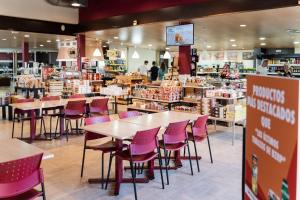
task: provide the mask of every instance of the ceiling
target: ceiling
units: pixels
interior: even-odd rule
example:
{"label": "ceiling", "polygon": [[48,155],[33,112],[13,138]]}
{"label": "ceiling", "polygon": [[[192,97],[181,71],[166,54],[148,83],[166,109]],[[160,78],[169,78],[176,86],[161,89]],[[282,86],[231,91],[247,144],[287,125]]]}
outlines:
{"label": "ceiling", "polygon": [[[288,29],[299,29],[300,33],[300,6],[292,7],[259,11],[249,12],[218,15],[191,20],[195,25],[195,47],[201,50],[210,49],[208,50],[243,49],[252,49],[256,47],[273,48],[290,48],[295,46],[294,44],[295,40],[300,42],[300,34],[292,34],[287,32]],[[178,24],[178,20],[174,22],[168,22],[156,23],[132,27],[99,31],[86,32],[86,36],[92,40],[96,38],[116,44],[122,44],[126,46],[135,46],[156,49],[165,49],[165,28],[166,26]],[[259,40],[260,37],[266,37],[264,41]],[[243,24],[248,25],[245,27],[239,27]],[[265,47],[260,44],[265,42]],[[233,38],[236,42],[230,42]],[[114,37],[118,37],[118,39],[114,39]],[[295,47],[300,46],[300,43]]]}
{"label": "ceiling", "polygon": [[[3,49],[21,49],[22,43],[24,41],[28,41],[29,43],[29,48],[32,50],[38,49],[39,50],[56,50],[58,46],[58,40],[61,41],[70,40],[74,40],[74,37],[70,36],[66,36],[47,34],[34,33],[22,32],[16,32],[12,31],[0,30],[0,50]],[[25,36],[29,35],[29,37]]]}

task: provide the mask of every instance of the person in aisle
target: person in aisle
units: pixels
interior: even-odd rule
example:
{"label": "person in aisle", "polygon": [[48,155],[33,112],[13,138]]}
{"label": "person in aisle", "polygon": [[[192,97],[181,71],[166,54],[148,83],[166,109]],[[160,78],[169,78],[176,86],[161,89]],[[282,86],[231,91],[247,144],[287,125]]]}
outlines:
{"label": "person in aisle", "polygon": [[158,73],[159,79],[159,80],[163,80],[164,78],[164,76],[166,72],[166,66],[164,62],[161,63]]}
{"label": "person in aisle", "polygon": [[283,76],[288,77],[292,77],[292,74],[288,65],[289,64],[284,64],[284,71],[282,75]]}
{"label": "person in aisle", "polygon": [[151,74],[151,81],[156,81],[158,77],[158,73],[159,69],[156,65],[156,63],[154,60],[152,63],[152,66],[150,70]]}
{"label": "person in aisle", "polygon": [[150,70],[148,66],[148,63],[150,63],[146,60],[145,60],[143,65],[141,65],[138,69],[138,73],[139,71],[141,75],[147,76],[148,75],[148,71]]}
{"label": "person in aisle", "polygon": [[267,59],[263,59],[261,63],[262,64],[258,66],[256,70],[257,74],[264,75],[268,75],[268,61]]}

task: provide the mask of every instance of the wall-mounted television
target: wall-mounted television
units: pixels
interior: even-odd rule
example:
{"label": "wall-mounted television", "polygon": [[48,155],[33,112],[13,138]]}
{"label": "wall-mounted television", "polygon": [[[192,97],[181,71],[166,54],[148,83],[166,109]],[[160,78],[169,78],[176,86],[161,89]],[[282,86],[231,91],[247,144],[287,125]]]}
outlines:
{"label": "wall-mounted television", "polygon": [[182,25],[172,26],[167,26],[166,29],[166,45],[169,46],[178,46],[193,45],[194,43],[194,24],[186,24]]}

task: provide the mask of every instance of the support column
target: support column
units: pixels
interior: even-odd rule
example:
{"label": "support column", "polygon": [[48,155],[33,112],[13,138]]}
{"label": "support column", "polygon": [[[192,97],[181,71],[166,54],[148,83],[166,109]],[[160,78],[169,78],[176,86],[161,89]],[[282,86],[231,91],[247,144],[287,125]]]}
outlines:
{"label": "support column", "polygon": [[29,61],[29,43],[24,41],[22,44],[22,58],[23,68],[25,65],[25,61],[28,65]]}
{"label": "support column", "polygon": [[85,39],[85,35],[81,34],[78,34],[76,38],[77,42],[77,61],[78,71],[81,71],[81,58],[86,56],[85,43],[86,42]]}
{"label": "support column", "polygon": [[179,68],[179,74],[190,74],[191,72],[191,46],[179,46],[179,58],[178,62]]}

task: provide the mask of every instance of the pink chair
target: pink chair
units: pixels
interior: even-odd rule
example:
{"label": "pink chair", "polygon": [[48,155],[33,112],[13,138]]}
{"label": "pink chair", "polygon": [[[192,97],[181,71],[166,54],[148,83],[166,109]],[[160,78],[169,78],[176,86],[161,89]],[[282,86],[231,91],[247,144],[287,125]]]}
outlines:
{"label": "pink chair", "polygon": [[[21,122],[21,139],[23,139],[24,123],[26,121],[30,121],[31,119],[30,115],[30,111],[25,111],[17,108],[15,109],[14,110],[13,122],[12,133],[12,138],[14,138],[15,122]],[[17,103],[25,103],[34,102],[34,99],[18,99],[14,102]]]}
{"label": "pink chair", "polygon": [[75,99],[78,98],[76,99],[81,98],[86,98],[84,94],[75,94],[70,96],[69,95],[69,99]]}
{"label": "pink chair", "polygon": [[[45,192],[43,172],[40,167],[41,161],[43,154],[39,154],[37,155],[12,161],[0,163],[0,199],[13,200],[19,199],[26,200],[31,200],[42,196],[44,200],[46,199]],[[40,191],[34,189],[37,185],[41,185],[42,190]]]}
{"label": "pink chair", "polygon": [[86,109],[86,100],[79,100],[75,101],[69,101],[66,106],[64,114],[64,118],[66,121],[66,137],[68,142],[69,126],[69,124],[72,131],[72,127],[71,120],[76,120],[76,132],[78,136],[79,134],[79,127],[78,120],[82,119],[84,117]]}
{"label": "pink chair", "polygon": [[[163,136],[163,140],[159,140],[159,146],[164,150],[165,160],[167,179],[167,184],[169,184],[169,179],[168,170],[171,153],[172,152],[176,151],[180,151],[182,149],[187,146],[188,148],[189,161],[190,163],[191,173],[193,176],[193,170],[192,163],[188,141],[188,137],[187,133],[186,128],[189,123],[189,120],[185,121],[183,121],[174,123],[170,123],[166,129]],[[169,153],[169,159],[168,156],[168,151]]]}
{"label": "pink chair", "polygon": [[213,161],[210,144],[207,128],[207,124],[208,116],[206,115],[199,117],[198,118],[194,123],[192,127],[192,132],[189,132],[188,135],[188,140],[193,142],[194,146],[195,153],[196,157],[198,172],[200,172],[198,157],[197,149],[196,146],[196,142],[201,142],[207,139],[209,150],[210,155],[211,163],[213,163]]}
{"label": "pink chair", "polygon": [[[110,153],[109,170],[110,171],[112,159],[113,155],[112,154],[116,149],[116,144],[113,140],[105,143],[104,144],[94,145],[88,145],[87,142],[90,141],[103,138],[107,137],[100,134],[99,134],[91,132],[85,132],[84,145],[82,162],[81,169],[81,178],[83,175],[84,166],[85,160],[85,156],[86,150],[89,150],[102,151],[101,168],[101,173],[102,179],[103,181],[104,179],[104,154],[109,153]],[[95,116],[97,117],[93,117],[87,118],[85,120],[85,125],[90,125],[94,124],[99,123],[109,122],[110,120],[109,116]],[[101,185],[103,190],[104,185],[104,182],[102,181]]]}
{"label": "pink chair", "polygon": [[[164,183],[162,169],[162,161],[158,143],[158,139],[157,135],[160,129],[160,127],[156,128],[155,128],[143,131],[138,131],[134,137],[131,143],[127,149],[121,152],[117,152],[116,156],[117,156],[123,160],[129,161],[130,165],[133,182],[135,198],[135,200],[137,200],[137,195],[135,179],[136,177],[136,171],[133,166],[135,164],[141,164],[153,160],[157,158],[159,159],[160,175],[161,175],[162,187],[164,190]],[[110,178],[108,177],[107,181]]]}
{"label": "pink chair", "polygon": [[100,99],[93,99],[91,103],[90,102],[89,111],[90,115],[94,114],[95,115],[109,115],[108,103],[109,99],[110,98],[104,98]]}
{"label": "pink chair", "polygon": [[121,112],[118,114],[120,119],[130,118],[131,117],[140,116],[140,113],[137,111],[123,111],[125,112]]}
{"label": "pink chair", "polygon": [[[58,111],[59,108],[43,108],[42,111],[41,128],[40,132],[42,132],[42,128],[44,127],[44,134],[46,134],[46,127],[44,119],[44,117],[50,117],[50,130],[49,135],[50,133],[50,140],[52,137],[52,119],[55,117],[57,117],[55,133],[55,138],[56,136],[58,127],[59,119],[61,116],[61,115]],[[60,96],[48,96],[41,98],[42,103],[43,102],[50,101],[58,101],[60,100]],[[53,113],[48,113],[51,112]]]}

